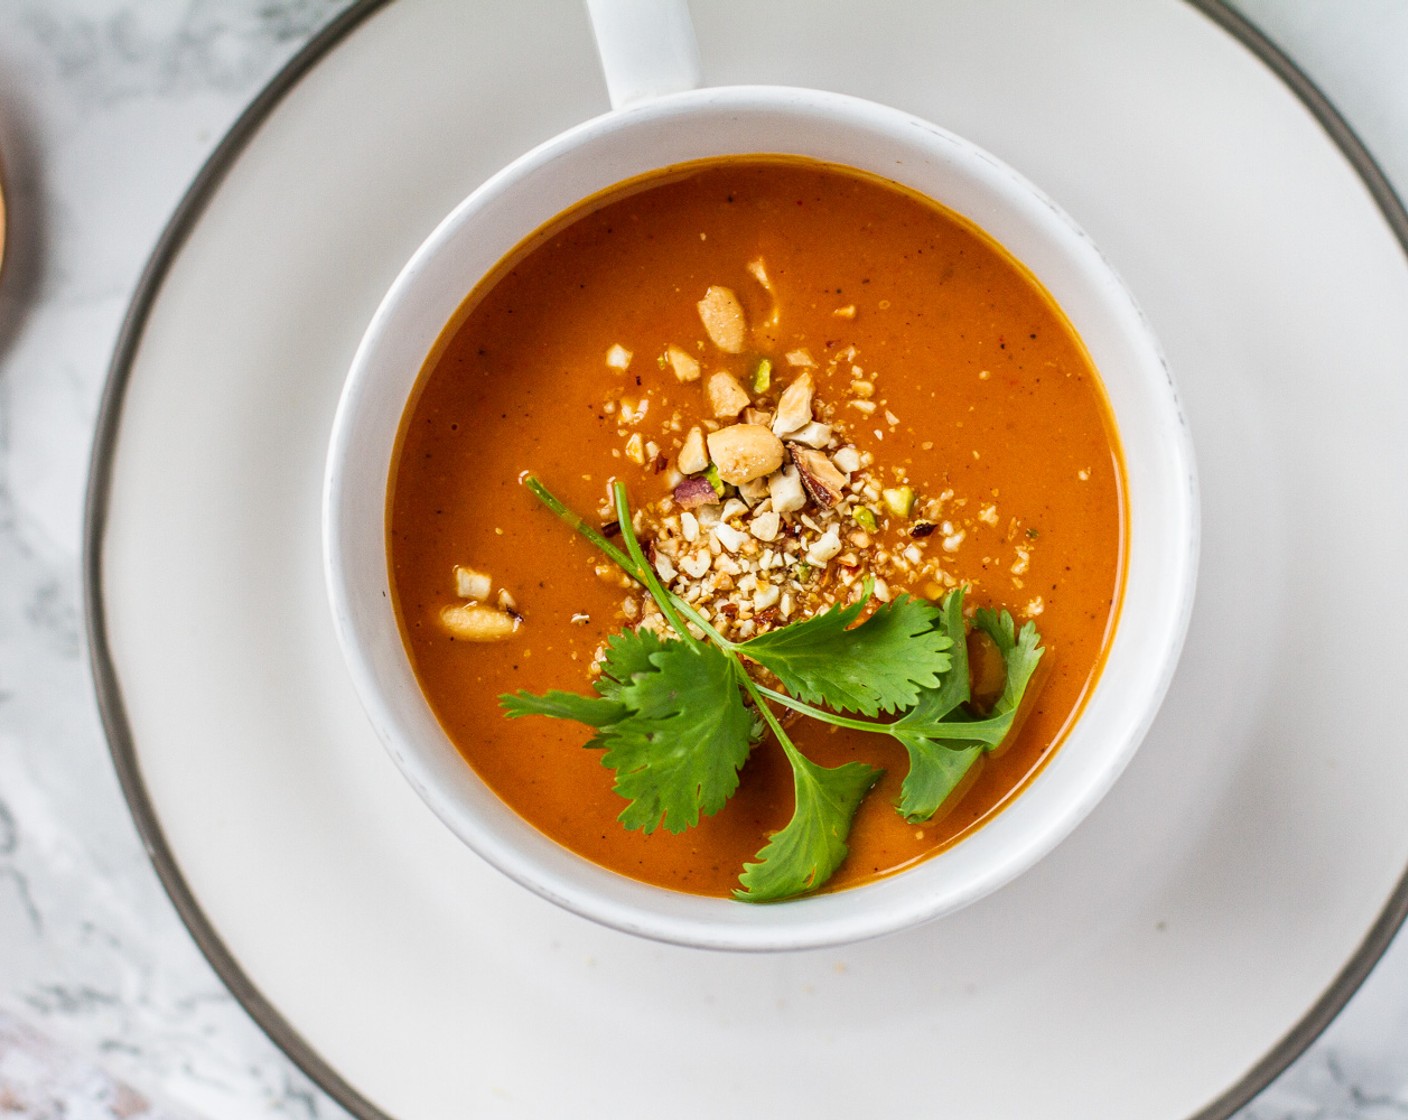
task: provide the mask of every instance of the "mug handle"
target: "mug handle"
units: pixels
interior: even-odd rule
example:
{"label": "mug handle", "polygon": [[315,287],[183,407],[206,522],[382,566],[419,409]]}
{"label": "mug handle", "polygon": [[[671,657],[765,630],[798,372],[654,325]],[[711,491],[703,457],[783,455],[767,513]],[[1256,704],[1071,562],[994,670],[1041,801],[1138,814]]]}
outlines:
{"label": "mug handle", "polygon": [[701,60],[686,0],[585,0],[613,110],[670,93],[696,88],[702,83]]}

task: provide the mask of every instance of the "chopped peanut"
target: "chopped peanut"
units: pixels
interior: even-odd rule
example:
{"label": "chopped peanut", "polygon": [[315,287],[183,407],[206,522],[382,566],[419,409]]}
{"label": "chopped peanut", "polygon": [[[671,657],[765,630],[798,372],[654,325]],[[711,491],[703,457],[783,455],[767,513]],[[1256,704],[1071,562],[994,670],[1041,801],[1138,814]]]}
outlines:
{"label": "chopped peanut", "polygon": [[677,458],[677,466],[680,472],[687,475],[696,474],[705,470],[709,461],[702,429],[696,425],[689,430]]}
{"label": "chopped peanut", "polygon": [[768,497],[768,484],[766,476],[761,476],[738,484],[738,492],[747,504],[755,505]]}
{"label": "chopped peanut", "polygon": [[738,424],[723,428],[707,437],[709,453],[718,470],[719,476],[724,482],[736,485],[771,474],[782,464],[785,452],[782,442],[766,428],[759,425]]}
{"label": "chopped peanut", "polygon": [[807,562],[816,566],[822,566],[841,551],[842,547],[837,526],[833,525],[811,546],[807,553]]}
{"label": "chopped peanut", "polygon": [[705,391],[713,416],[720,418],[735,418],[750,402],[749,394],[732,375],[724,371],[719,371],[709,376],[705,384]]}
{"label": "chopped peanut", "polygon": [[489,642],[503,640],[513,635],[521,624],[518,618],[503,611],[479,604],[471,603],[445,606],[440,613],[440,621],[454,638],[474,642]]}
{"label": "chopped peanut", "polygon": [[789,465],[769,476],[768,483],[770,498],[773,509],[780,513],[794,512],[803,509],[806,504],[806,495],[799,472],[795,466]]}
{"label": "chopped peanut", "polygon": [[701,371],[699,362],[685,350],[673,344],[667,347],[665,357],[672,369],[677,380],[684,383],[696,381],[700,378]]}
{"label": "chopped peanut", "polygon": [[785,436],[788,442],[801,444],[816,449],[823,449],[829,445],[832,435],[832,426],[816,421],[812,422]]}
{"label": "chopped peanut", "polygon": [[745,540],[745,534],[722,520],[713,530],[714,536],[725,549],[732,553],[738,552]]}
{"label": "chopped peanut", "polygon": [[777,410],[772,426],[774,434],[785,437],[810,423],[813,418],[812,408],[814,391],[814,384],[810,372],[804,371],[788,385],[779,398]]}
{"label": "chopped peanut", "polygon": [[478,601],[488,600],[492,585],[492,580],[489,574],[461,565],[456,565],[454,569],[456,592],[462,599]]}
{"label": "chopped peanut", "polygon": [[742,352],[746,340],[747,326],[742,306],[735,293],[727,287],[710,286],[696,306],[707,334],[716,347],[726,353],[735,354]]}
{"label": "chopped peanut", "polygon": [[770,509],[755,516],[750,523],[749,530],[752,535],[760,541],[769,542],[776,540],[781,526],[781,521],[779,513]]}

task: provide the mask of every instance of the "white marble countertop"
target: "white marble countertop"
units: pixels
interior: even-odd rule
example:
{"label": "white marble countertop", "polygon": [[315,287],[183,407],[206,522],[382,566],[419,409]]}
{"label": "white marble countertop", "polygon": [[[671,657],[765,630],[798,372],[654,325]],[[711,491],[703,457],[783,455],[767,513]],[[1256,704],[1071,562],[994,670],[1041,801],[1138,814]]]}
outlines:
{"label": "white marble countertop", "polygon": [[[260,1033],[203,960],[155,879],[120,794],[97,716],[81,636],[81,523],[89,443],[115,334],[146,257],[189,180],[233,119],[267,79],[346,0],[0,0],[0,151],[12,227],[0,297],[0,1113],[31,1117],[329,1117],[343,1114]],[[1238,0],[1237,7],[1264,28],[1334,101],[1398,187],[1408,196],[1408,9],[1403,0]],[[1381,1120],[1408,1115],[1408,946],[1401,936],[1336,1022],[1292,1067],[1239,1114],[1239,1120]]]}

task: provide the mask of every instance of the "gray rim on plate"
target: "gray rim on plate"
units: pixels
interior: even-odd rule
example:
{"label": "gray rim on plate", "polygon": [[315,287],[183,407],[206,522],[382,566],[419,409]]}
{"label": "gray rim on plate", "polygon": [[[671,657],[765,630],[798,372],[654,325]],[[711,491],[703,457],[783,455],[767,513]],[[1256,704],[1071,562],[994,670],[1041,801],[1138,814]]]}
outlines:
{"label": "gray rim on plate", "polygon": [[[147,318],[160,293],[167,272],[233,163],[282,98],[356,27],[390,0],[357,0],[320,30],[273,78],[243,112],[201,168],[160,237],[141,276],[119,334],[99,412],[89,472],[82,555],[86,632],[99,709],[121,787],[155,871],[196,943],[236,999],[285,1054],[338,1103],[361,1120],[392,1120],[335,1071],[253,984],[198,905],[161,830],[144,784],[107,637],[101,567],[114,455],[125,393]],[[1330,1023],[1374,968],[1408,915],[1408,872],[1407,868],[1359,946],[1320,998],[1268,1053],[1223,1094],[1189,1120],[1225,1120],[1257,1094],[1298,1057]],[[1408,254],[1408,211],[1373,158],[1324,93],[1254,26],[1220,0],[1186,0],[1265,63],[1309,109],[1363,180],[1401,246]]]}

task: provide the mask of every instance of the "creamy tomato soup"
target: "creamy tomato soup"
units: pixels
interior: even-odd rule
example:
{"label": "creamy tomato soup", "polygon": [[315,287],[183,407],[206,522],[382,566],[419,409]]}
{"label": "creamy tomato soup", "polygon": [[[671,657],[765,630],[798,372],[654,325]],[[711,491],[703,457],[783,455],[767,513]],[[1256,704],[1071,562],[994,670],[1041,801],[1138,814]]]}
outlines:
{"label": "creamy tomato soup", "polygon": [[[591,692],[606,639],[625,628],[669,632],[652,597],[541,504],[521,481],[530,474],[619,544],[607,484],[625,482],[640,539],[662,581],[737,642],[874,589],[872,607],[906,594],[936,601],[965,586],[967,610],[988,605],[1036,626],[1045,652],[1009,738],[979,760],[933,818],[913,823],[894,811],[909,760],[895,739],[789,716],[783,724],[805,756],[828,768],[859,759],[885,772],[861,804],[829,890],[891,874],[952,844],[998,812],[1056,751],[1098,674],[1119,606],[1125,519],[1119,447],[1098,375],[1060,311],[1024,268],[967,221],[890,183],[833,167],[781,157],[733,159],[674,169],[596,198],[539,233],[470,294],[427,362],[404,423],[390,489],[388,547],[403,638],[428,701],[466,760],[515,811],[562,845],[624,875],[678,890],[723,896],[793,810],[793,770],[770,734],[753,744],[728,804],[681,832],[629,830],[617,821],[624,804],[587,726],[562,719],[504,719],[497,697],[516,690]],[[969,638],[977,707],[1002,688],[1002,662],[982,639]]]}

